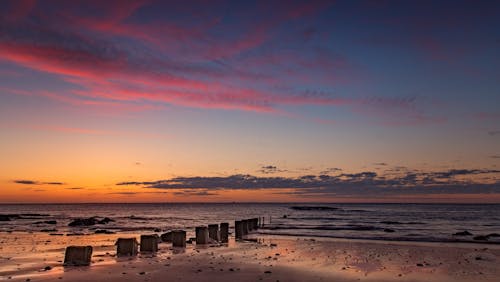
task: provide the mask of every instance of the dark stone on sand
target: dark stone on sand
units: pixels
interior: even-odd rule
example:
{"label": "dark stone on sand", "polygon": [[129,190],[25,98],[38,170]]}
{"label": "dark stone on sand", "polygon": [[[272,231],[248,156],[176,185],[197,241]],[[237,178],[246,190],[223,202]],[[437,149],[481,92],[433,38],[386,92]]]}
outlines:
{"label": "dark stone on sand", "polygon": [[321,206],[293,206],[289,208],[295,210],[308,211],[312,211],[316,210],[319,211],[325,211],[336,210],[340,209],[335,207]]}
{"label": "dark stone on sand", "polygon": [[47,266],[43,269],[46,271],[48,271],[52,269],[52,267],[51,266]]}
{"label": "dark stone on sand", "polygon": [[52,224],[57,224],[57,221],[53,220],[50,220],[46,221],[40,221],[32,223],[34,224],[50,224],[54,225]]}
{"label": "dark stone on sand", "polygon": [[42,232],[57,232],[57,229],[41,229],[43,230],[39,230]]}
{"label": "dark stone on sand", "polygon": [[473,234],[466,230],[465,231],[454,233],[453,236],[469,236],[473,235]]}
{"label": "dark stone on sand", "polygon": [[99,229],[95,231],[95,234],[115,234],[115,232],[107,230],[101,229]]}
{"label": "dark stone on sand", "polygon": [[487,236],[483,235],[481,235],[473,237],[474,240],[482,241],[486,241],[490,238],[486,235]]}
{"label": "dark stone on sand", "polygon": [[489,237],[500,237],[500,234],[496,233],[492,233],[485,236]]}
{"label": "dark stone on sand", "polygon": [[387,228],[383,230],[384,232],[391,233],[395,232],[395,230]]}
{"label": "dark stone on sand", "polygon": [[110,222],[114,222],[114,220],[107,217],[103,218],[103,219],[98,221],[98,224],[106,224]]}
{"label": "dark stone on sand", "polygon": [[167,232],[163,234],[161,234],[160,238],[162,242],[168,242],[168,243],[172,242],[172,232],[170,231],[168,232]]}
{"label": "dark stone on sand", "polygon": [[94,225],[98,223],[98,221],[96,218],[92,217],[90,218],[83,219],[79,218],[75,219],[67,225],[71,227],[80,226],[90,226]]}
{"label": "dark stone on sand", "polygon": [[161,232],[161,229],[157,228],[156,229],[155,227],[154,232]]}
{"label": "dark stone on sand", "polygon": [[420,263],[415,264],[419,267],[423,267],[424,265]]}
{"label": "dark stone on sand", "polygon": [[89,218],[78,218],[69,223],[68,226],[72,227],[79,226],[90,226],[98,224],[106,224],[110,222],[114,222],[115,221],[111,219],[107,217],[106,217],[100,220],[95,217],[91,217]]}
{"label": "dark stone on sand", "polygon": [[0,215],[0,221],[10,221],[11,220],[10,217],[11,216],[5,215]]}
{"label": "dark stone on sand", "polygon": [[267,274],[271,274],[273,272],[269,271],[266,271],[263,273]]}

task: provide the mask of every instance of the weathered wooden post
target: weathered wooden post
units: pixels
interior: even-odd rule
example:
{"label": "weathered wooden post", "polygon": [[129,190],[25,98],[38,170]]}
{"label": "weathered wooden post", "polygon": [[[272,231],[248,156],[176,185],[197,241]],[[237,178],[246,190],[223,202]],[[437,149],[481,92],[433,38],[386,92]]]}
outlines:
{"label": "weathered wooden post", "polygon": [[186,231],[182,230],[173,230],[172,233],[172,246],[174,247],[178,247],[185,248],[186,246]]}
{"label": "weathered wooden post", "polygon": [[210,238],[211,239],[217,242],[220,240],[219,236],[219,225],[217,224],[212,224],[208,225],[209,236]]}
{"label": "weathered wooden post", "polygon": [[259,229],[259,224],[258,223],[259,219],[258,218],[254,218],[253,220],[254,228],[255,230]]}
{"label": "weathered wooden post", "polygon": [[221,223],[220,226],[220,242],[223,243],[228,243],[229,227],[229,223]]}
{"label": "weathered wooden post", "polygon": [[140,251],[143,252],[157,252],[158,250],[158,246],[159,236],[156,234],[152,234],[154,235],[141,235],[140,240]]}
{"label": "weathered wooden post", "polygon": [[115,244],[117,247],[117,256],[123,256],[128,255],[133,256],[137,254],[138,243],[136,239],[137,238],[118,238],[118,239]]}
{"label": "weathered wooden post", "polygon": [[64,266],[86,266],[90,265],[91,261],[92,251],[92,247],[90,246],[68,246],[65,251]]}
{"label": "weathered wooden post", "polygon": [[241,221],[235,221],[235,238],[239,240],[240,239],[242,239],[243,235],[243,222]]}
{"label": "weathered wooden post", "polygon": [[242,220],[242,228],[243,232],[242,235],[247,235],[248,233],[248,220],[244,219],[246,220]]}
{"label": "weathered wooden post", "polygon": [[209,231],[207,227],[205,226],[199,226],[195,228],[196,238],[196,244],[199,245],[204,244],[208,244],[209,242]]}

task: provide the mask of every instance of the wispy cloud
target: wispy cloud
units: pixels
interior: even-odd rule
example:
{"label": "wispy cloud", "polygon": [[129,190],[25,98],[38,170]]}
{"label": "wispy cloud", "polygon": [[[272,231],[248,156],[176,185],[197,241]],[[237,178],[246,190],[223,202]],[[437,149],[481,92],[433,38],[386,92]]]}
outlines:
{"label": "wispy cloud", "polygon": [[276,166],[272,165],[265,165],[267,166],[262,166],[258,171],[259,173],[266,174],[271,174],[275,173],[284,172],[287,170],[280,169]]}
{"label": "wispy cloud", "polygon": [[[57,7],[49,5],[25,5],[13,2],[1,14],[14,15],[15,20],[8,20],[9,16],[2,18],[2,34],[0,38],[0,58],[39,71],[54,74],[74,87],[62,92],[35,91],[35,94],[73,105],[134,110],[158,109],[166,105],[211,109],[222,109],[277,114],[285,113],[287,107],[311,105],[329,107],[345,107],[354,113],[378,117],[386,124],[415,124],[441,122],[442,118],[428,115],[418,108],[413,97],[402,98],[367,94],[363,97],[355,97],[324,91],[336,84],[349,83],[360,75],[359,66],[346,57],[331,50],[326,46],[309,45],[281,29],[283,24],[303,21],[332,7],[330,1],[315,1],[306,4],[300,1],[262,3],[258,5],[240,3],[245,9],[233,3],[196,3],[201,7],[209,5],[199,17],[175,5],[147,1],[115,2],[87,2],[58,3]],[[193,22],[189,25],[163,14],[185,14]],[[300,51],[284,51],[280,46],[281,42],[298,44]],[[238,21],[227,22],[224,13],[227,7],[232,8]],[[247,9],[262,16],[258,22]],[[331,123],[326,119],[311,117],[310,120]],[[88,13],[89,9],[99,10],[100,14]],[[107,134],[100,132],[87,132],[87,134]],[[82,5],[94,8],[81,9]],[[314,28],[307,33],[312,36]],[[160,17],[157,11],[164,11]],[[224,31],[221,37],[219,29]],[[144,13],[149,15],[145,20]]]}
{"label": "wispy cloud", "polygon": [[493,136],[500,135],[500,130],[493,130],[495,131],[490,131],[487,133],[491,136]]}
{"label": "wispy cloud", "polygon": [[309,194],[323,194],[332,196],[337,195],[363,197],[374,195],[440,194],[465,194],[500,193],[499,179],[500,170],[486,169],[450,169],[452,170],[427,172],[415,171],[407,171],[398,175],[380,175],[375,172],[368,171],[356,173],[344,173],[334,176],[324,174],[318,175],[306,175],[298,177],[260,177],[249,175],[234,175],[223,177],[204,177],[200,176],[190,177],[176,177],[171,179],[141,182],[122,182],[115,185],[132,185],[141,186],[146,189],[162,189],[171,190],[181,194],[225,190],[291,189],[295,192],[286,193]]}
{"label": "wispy cloud", "polygon": [[17,184],[28,185],[65,185],[65,183],[56,181],[44,182],[32,180],[28,180],[22,179],[20,180],[14,180],[13,182]]}

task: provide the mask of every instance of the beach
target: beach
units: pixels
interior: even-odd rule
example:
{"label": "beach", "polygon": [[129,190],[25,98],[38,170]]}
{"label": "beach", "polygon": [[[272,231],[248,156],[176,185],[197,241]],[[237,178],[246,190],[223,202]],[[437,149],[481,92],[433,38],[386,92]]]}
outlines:
{"label": "beach", "polygon": [[[56,280],[75,281],[266,281],[496,281],[500,275],[499,261],[500,255],[500,246],[496,244],[394,242],[394,241],[296,237],[291,236],[249,235],[246,241],[235,241],[231,238],[229,244],[197,246],[189,243],[185,249],[172,248],[170,243],[160,243],[158,252],[154,254],[141,254],[131,257],[116,257],[115,240],[119,237],[134,237],[139,238],[140,234],[101,234],[76,236],[52,235],[45,233],[14,232],[10,233],[2,232],[0,236],[0,279],[12,281],[52,281]],[[91,266],[79,267],[63,267],[65,245],[83,245],[88,244],[94,247]]]}

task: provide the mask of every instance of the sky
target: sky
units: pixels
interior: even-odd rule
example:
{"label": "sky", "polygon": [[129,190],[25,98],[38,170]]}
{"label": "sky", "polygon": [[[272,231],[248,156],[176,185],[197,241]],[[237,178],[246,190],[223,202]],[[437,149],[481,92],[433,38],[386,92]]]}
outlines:
{"label": "sky", "polygon": [[0,203],[65,202],[434,202],[500,203],[500,3],[495,1],[289,1],[30,1],[0,1]]}

